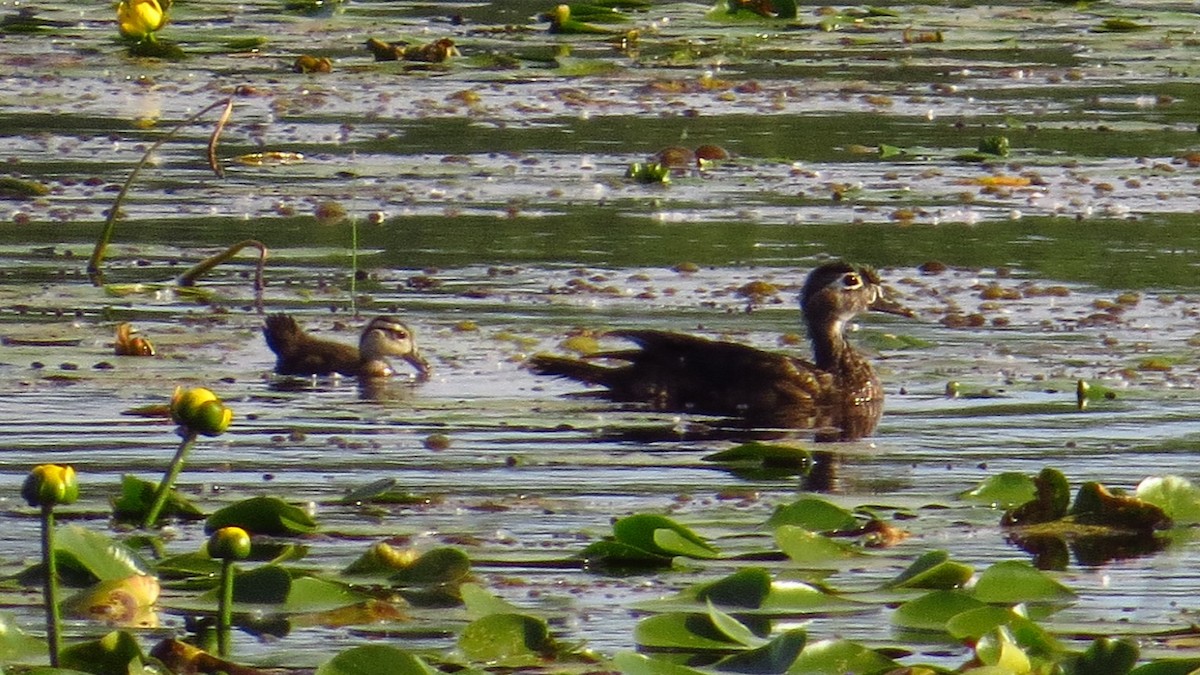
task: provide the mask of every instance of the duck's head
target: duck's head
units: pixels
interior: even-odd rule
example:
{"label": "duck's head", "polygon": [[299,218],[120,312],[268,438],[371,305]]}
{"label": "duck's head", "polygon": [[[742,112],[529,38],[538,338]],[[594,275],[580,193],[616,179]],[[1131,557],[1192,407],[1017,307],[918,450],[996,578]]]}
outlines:
{"label": "duck's head", "polygon": [[424,380],[428,378],[430,369],[428,362],[422,357],[416,344],[414,335],[407,325],[395,317],[389,316],[380,316],[372,320],[364,329],[359,342],[360,359],[364,364],[384,360],[389,357],[397,357],[403,359],[415,368],[419,379]]}
{"label": "duck's head", "polygon": [[827,326],[839,333],[844,324],[863,311],[877,311],[911,317],[915,315],[911,310],[888,298],[881,280],[875,270],[865,266],[857,267],[845,262],[839,261],[822,264],[810,273],[801,291],[800,304],[809,327]]}

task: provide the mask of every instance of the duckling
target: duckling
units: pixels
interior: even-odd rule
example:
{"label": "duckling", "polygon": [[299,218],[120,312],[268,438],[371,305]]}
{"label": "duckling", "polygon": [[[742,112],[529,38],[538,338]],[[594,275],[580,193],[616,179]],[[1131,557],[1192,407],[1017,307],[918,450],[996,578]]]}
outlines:
{"label": "duckling", "polygon": [[363,378],[387,377],[395,373],[387,359],[391,357],[399,357],[411,364],[417,371],[417,380],[428,380],[430,367],[418,351],[412,331],[396,317],[380,316],[370,320],[360,336],[358,347],[314,337],[305,332],[291,315],[275,314],[266,318],[263,331],[267,344],[277,356],[275,372],[284,375],[327,375],[335,373]]}
{"label": "duckling", "polygon": [[[647,403],[654,410],[700,413],[735,418],[751,426],[824,429],[818,440],[852,440],[872,433],[882,413],[884,390],[869,360],[851,346],[844,333],[845,324],[862,311],[872,310],[912,317],[912,311],[885,297],[881,280],[874,270],[838,261],[823,264],[809,274],[800,294],[800,304],[813,350],[813,361],[736,343],[659,330],[618,329],[607,334],[634,342],[638,348],[595,354],[584,360],[548,355],[535,355],[527,364],[534,374],[559,376],[607,388],[598,395],[613,401]],[[590,359],[614,360],[618,365],[599,365]]]}

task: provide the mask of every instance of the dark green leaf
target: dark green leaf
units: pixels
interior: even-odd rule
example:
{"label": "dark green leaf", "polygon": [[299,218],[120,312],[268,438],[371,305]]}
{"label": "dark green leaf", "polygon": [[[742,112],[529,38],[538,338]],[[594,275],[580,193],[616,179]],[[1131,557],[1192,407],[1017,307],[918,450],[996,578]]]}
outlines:
{"label": "dark green leaf", "polygon": [[1069,664],[1067,671],[1070,675],[1127,675],[1135,666],[1141,652],[1136,642],[1128,639],[1117,639],[1106,637],[1095,638],[1086,651],[1081,654]]}
{"label": "dark green leaf", "polygon": [[391,583],[400,586],[413,586],[456,583],[469,576],[471,565],[470,559],[463,551],[450,547],[443,547],[428,551],[420,556],[408,567],[398,571],[390,577]]}
{"label": "dark green leaf", "polygon": [[710,602],[723,607],[759,608],[771,591],[772,578],[766,570],[759,568],[746,568],[713,582],[700,586],[696,594],[697,599]]}
{"label": "dark green leaf", "polygon": [[652,554],[663,556],[675,556],[679,555],[697,558],[716,558],[719,552],[704,540],[689,529],[664,516],[653,514],[636,514],[618,520],[613,526],[614,537],[619,542],[630,545]]}
{"label": "dark green leaf", "polygon": [[135,636],[125,631],[113,631],[96,640],[72,644],[64,648],[60,654],[60,665],[65,668],[70,668],[98,675],[121,675],[131,672],[141,672],[145,657]]}
{"label": "dark green leaf", "polygon": [[717,671],[724,672],[765,674],[770,673],[785,673],[796,660],[806,643],[806,632],[802,629],[793,629],[784,632],[766,644],[754,649],[738,653],[722,659],[713,666]]}
{"label": "dark green leaf", "polygon": [[205,525],[205,532],[211,533],[223,527],[234,526],[240,527],[253,534],[279,536],[290,536],[315,532],[318,528],[314,519],[304,510],[275,497],[259,496],[241,501],[221,509],[210,516]]}
{"label": "dark green leaf", "polygon": [[[144,480],[130,474],[124,474],[122,478],[120,495],[112,499],[113,515],[119,521],[140,523],[151,505],[158,484]],[[185,520],[197,520],[205,517],[202,511],[172,488],[169,492],[159,518],[177,518]]]}
{"label": "dark green leaf", "polygon": [[755,442],[746,443],[702,457],[703,461],[734,465],[752,465],[770,468],[805,470],[812,465],[811,451],[801,447]]}

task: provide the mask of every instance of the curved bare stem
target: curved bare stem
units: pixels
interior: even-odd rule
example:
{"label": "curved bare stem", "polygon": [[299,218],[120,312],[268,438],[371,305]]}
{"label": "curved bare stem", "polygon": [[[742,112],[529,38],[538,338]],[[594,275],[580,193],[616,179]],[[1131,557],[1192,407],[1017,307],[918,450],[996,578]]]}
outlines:
{"label": "curved bare stem", "polygon": [[147,149],[122,186],[108,212],[104,227],[89,259],[87,267],[89,278],[95,287],[104,284],[101,266],[111,240],[120,211],[120,207],[134,181],[155,151],[164,143],[177,135],[179,131],[219,106],[226,106],[226,111],[219,120],[208,145],[208,153],[209,163],[220,178],[224,176],[215,160],[217,139],[231,113],[234,97],[241,93],[241,86],[230,96],[209,105],[185,119],[161,137]]}

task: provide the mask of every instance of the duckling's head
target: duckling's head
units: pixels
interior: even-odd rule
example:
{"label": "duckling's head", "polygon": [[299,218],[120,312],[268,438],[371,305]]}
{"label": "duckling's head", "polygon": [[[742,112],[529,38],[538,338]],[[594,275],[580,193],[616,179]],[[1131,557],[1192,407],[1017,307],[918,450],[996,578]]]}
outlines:
{"label": "duckling's head", "polygon": [[840,332],[845,323],[861,312],[870,310],[912,317],[913,311],[886,297],[882,282],[875,270],[865,266],[856,267],[842,260],[821,265],[810,273],[801,291],[800,304],[809,327],[826,326],[835,333]]}
{"label": "duckling's head", "polygon": [[[361,335],[359,344],[360,360],[368,374],[391,374],[385,362],[388,357],[397,357],[406,361],[416,369],[419,379],[424,380],[428,378],[430,369],[429,365],[419,352],[412,331],[401,320],[391,316],[380,316],[372,320],[366,327]],[[371,372],[380,370],[384,372]]]}

